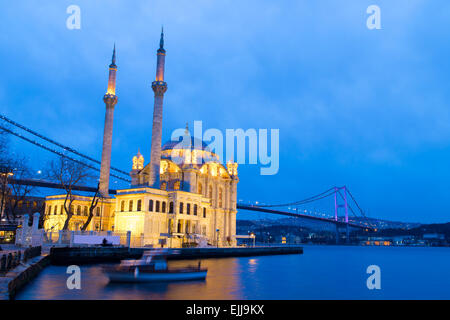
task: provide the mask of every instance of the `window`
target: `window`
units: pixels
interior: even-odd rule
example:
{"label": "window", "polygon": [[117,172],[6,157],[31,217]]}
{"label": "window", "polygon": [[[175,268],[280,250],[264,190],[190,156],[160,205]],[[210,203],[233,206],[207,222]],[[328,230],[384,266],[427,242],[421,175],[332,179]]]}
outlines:
{"label": "window", "polygon": [[129,203],[129,210],[127,211],[133,211],[133,200],[130,200]]}
{"label": "window", "polygon": [[218,204],[219,207],[222,207],[223,204],[222,199],[222,188],[219,188],[219,191]]}
{"label": "window", "polygon": [[180,214],[183,214],[183,204],[184,203],[180,202],[179,211]]}
{"label": "window", "polygon": [[156,201],[155,208],[155,212],[160,212],[160,201]]}
{"label": "window", "polygon": [[206,209],[204,206],[203,211],[203,218],[206,218]]}
{"label": "window", "polygon": [[193,213],[196,217],[197,213],[197,204],[194,204],[194,211]]}
{"label": "window", "polygon": [[188,203],[187,205],[186,212],[189,216],[190,214],[190,209],[191,205]]}
{"label": "window", "polygon": [[77,215],[81,215],[81,207],[79,204],[77,207],[77,212],[76,213]]}
{"label": "window", "polygon": [[166,211],[166,202],[162,202],[162,212],[165,213]]}
{"label": "window", "polygon": [[153,200],[150,200],[149,203],[149,211],[152,212],[153,210],[153,202],[154,204]]}
{"label": "window", "polygon": [[171,201],[169,204],[169,213],[173,213],[174,205],[173,201],[172,203]]}
{"label": "window", "polygon": [[57,215],[58,208],[55,204],[54,209],[54,215]]}
{"label": "window", "polygon": [[161,185],[160,189],[161,187],[161,190],[166,190],[167,186],[166,182],[162,182]]}
{"label": "window", "polygon": [[201,194],[203,193],[203,187],[201,183],[199,183],[198,186],[198,193]]}
{"label": "window", "polygon": [[123,212],[125,211],[125,201],[123,200],[122,199],[121,204],[120,211]]}
{"label": "window", "polygon": [[212,186],[210,186],[209,189],[209,198],[213,199],[212,198]]}
{"label": "window", "polygon": [[64,205],[61,205],[60,215],[63,215],[65,213],[64,210]]}
{"label": "window", "polygon": [[99,217],[100,217],[100,207],[97,207],[96,210],[96,216]]}
{"label": "window", "polygon": [[48,208],[48,214],[51,215],[51,210],[52,206],[50,205]]}
{"label": "window", "polygon": [[70,209],[70,213],[73,214],[74,212],[74,207],[75,206],[71,205],[69,211]]}
{"label": "window", "polygon": [[142,200],[140,198],[137,202],[137,211],[141,211],[142,204]]}
{"label": "window", "polygon": [[177,180],[174,184],[174,190],[179,190],[180,188],[180,182],[178,181]]}
{"label": "window", "polygon": [[88,210],[87,206],[84,206],[84,210],[83,214],[84,216],[88,216]]}

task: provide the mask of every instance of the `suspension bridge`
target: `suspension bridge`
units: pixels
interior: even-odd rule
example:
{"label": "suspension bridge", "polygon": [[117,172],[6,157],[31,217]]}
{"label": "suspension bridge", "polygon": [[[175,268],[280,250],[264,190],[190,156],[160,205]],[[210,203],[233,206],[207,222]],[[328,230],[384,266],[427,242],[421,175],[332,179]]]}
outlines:
{"label": "suspension bridge", "polygon": [[[320,193],[301,200],[287,203],[273,204],[261,204],[257,202],[246,204],[240,202],[236,204],[237,209],[255,212],[279,215],[292,217],[332,224],[336,225],[336,240],[340,239],[340,229],[345,228],[346,238],[348,242],[350,228],[367,230],[367,231],[376,229],[364,212],[347,186],[334,186]],[[34,145],[40,148],[69,160],[75,162],[95,171],[99,172],[100,161],[86,155],[75,149],[58,142],[43,135],[10,119],[4,115],[0,115],[0,120],[4,121],[0,126],[0,130]],[[333,204],[334,210],[333,214],[322,214],[318,215],[306,210],[300,210],[301,206],[316,202],[323,199],[330,199]],[[62,185],[40,179],[16,179],[12,178],[9,181],[19,184],[48,188],[64,189]],[[125,182],[131,182],[129,178],[129,173],[111,166],[111,176]],[[97,188],[86,186],[74,186],[72,190],[91,192],[95,192]],[[116,194],[116,190],[111,189],[109,194]],[[349,216],[349,211],[355,219],[352,220]],[[31,138],[22,133],[23,132],[33,136]],[[75,155],[82,159],[73,158]],[[37,141],[36,139],[42,140],[42,142]]]}

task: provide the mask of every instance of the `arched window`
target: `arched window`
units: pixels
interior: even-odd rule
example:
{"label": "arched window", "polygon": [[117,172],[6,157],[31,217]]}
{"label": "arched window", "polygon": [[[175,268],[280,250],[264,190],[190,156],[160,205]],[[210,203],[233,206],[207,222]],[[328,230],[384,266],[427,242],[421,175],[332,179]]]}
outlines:
{"label": "arched window", "polygon": [[196,217],[197,213],[197,204],[194,204],[194,211],[193,213]]}
{"label": "arched window", "polygon": [[149,203],[149,211],[152,212],[153,210],[153,205],[154,201],[152,200],[150,200]]}
{"label": "arched window", "polygon": [[74,205],[71,205],[69,211],[70,209],[70,213],[73,214],[74,212]]}
{"label": "arched window", "polygon": [[48,211],[48,215],[51,215],[51,210],[52,206],[50,205],[49,204]]}
{"label": "arched window", "polygon": [[58,208],[55,204],[54,209],[54,215],[57,215]]}
{"label": "arched window", "polygon": [[155,208],[155,212],[160,212],[160,201],[156,201]]}
{"label": "arched window", "polygon": [[161,190],[166,190],[167,186],[167,183],[166,182],[162,182],[161,184],[161,188],[160,186]]}
{"label": "arched window", "polygon": [[88,216],[88,207],[86,206],[84,206],[84,213],[83,211],[84,216]]}
{"label": "arched window", "polygon": [[222,188],[219,188],[219,193],[218,202],[218,206],[221,208],[223,204],[222,197]]}
{"label": "arched window", "polygon": [[96,216],[99,217],[100,217],[100,207],[97,207],[96,210]]}
{"label": "arched window", "polygon": [[206,209],[204,206],[203,211],[203,218],[206,218]]}
{"label": "arched window", "polygon": [[129,203],[129,210],[127,211],[133,211],[133,200],[130,200]]}
{"label": "arched window", "polygon": [[77,212],[76,213],[77,215],[81,215],[81,207],[79,204],[77,207]]}
{"label": "arched window", "polygon": [[212,198],[212,186],[209,186],[209,198],[213,199]]}
{"label": "arched window", "polygon": [[61,205],[60,211],[60,215],[63,215],[65,212],[64,213],[65,209],[64,211],[64,205]]}
{"label": "arched window", "polygon": [[169,204],[169,213],[173,213],[174,205],[173,201],[172,203],[171,201]]}
{"label": "arched window", "polygon": [[183,202],[180,202],[179,211],[180,214],[183,214]]}
{"label": "arched window", "polygon": [[164,213],[166,212],[166,202],[162,202],[162,211],[161,209],[162,213]]}
{"label": "arched window", "polygon": [[140,198],[137,202],[137,211],[141,211],[142,204],[142,200]]}
{"label": "arched window", "polygon": [[123,212],[125,211],[125,201],[123,200],[122,199],[121,204],[120,211]]}
{"label": "arched window", "polygon": [[191,207],[190,203],[187,203],[186,212],[189,216],[190,214],[190,207]]}
{"label": "arched window", "polygon": [[198,186],[198,193],[201,194],[203,193],[203,187],[201,183],[199,183]]}

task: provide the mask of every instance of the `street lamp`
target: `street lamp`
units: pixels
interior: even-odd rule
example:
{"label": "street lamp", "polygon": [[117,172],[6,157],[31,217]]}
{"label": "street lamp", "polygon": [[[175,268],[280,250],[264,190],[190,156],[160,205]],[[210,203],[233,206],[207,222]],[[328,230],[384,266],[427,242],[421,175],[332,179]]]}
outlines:
{"label": "street lamp", "polygon": [[256,234],[252,233],[250,235],[253,240],[253,247],[255,247],[255,235]]}
{"label": "street lamp", "polygon": [[216,230],[217,236],[216,244],[218,248],[219,246],[219,237],[220,229],[217,228]]}
{"label": "street lamp", "polygon": [[7,194],[8,188],[8,177],[13,176],[13,173],[11,168],[7,167],[0,167],[0,173],[2,186],[0,187],[2,188],[1,201],[0,216],[3,217],[4,209],[5,205],[5,198]]}

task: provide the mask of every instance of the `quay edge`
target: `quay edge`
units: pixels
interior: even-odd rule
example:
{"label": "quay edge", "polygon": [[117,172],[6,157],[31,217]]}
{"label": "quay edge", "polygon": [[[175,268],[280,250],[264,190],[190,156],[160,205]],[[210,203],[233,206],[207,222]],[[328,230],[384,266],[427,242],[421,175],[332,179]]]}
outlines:
{"label": "quay edge", "polygon": [[[149,248],[106,247],[69,247],[59,248],[55,247],[50,249],[50,255],[51,263],[57,265],[84,264],[88,264],[114,262],[118,262],[124,259],[136,259],[140,257],[143,251],[151,249]],[[303,247],[299,246],[278,246],[276,247],[257,247],[249,248],[245,247],[225,248],[193,248],[171,249],[180,252],[177,254],[169,255],[168,260],[206,259],[211,258],[240,257],[293,254],[303,254]]]}

